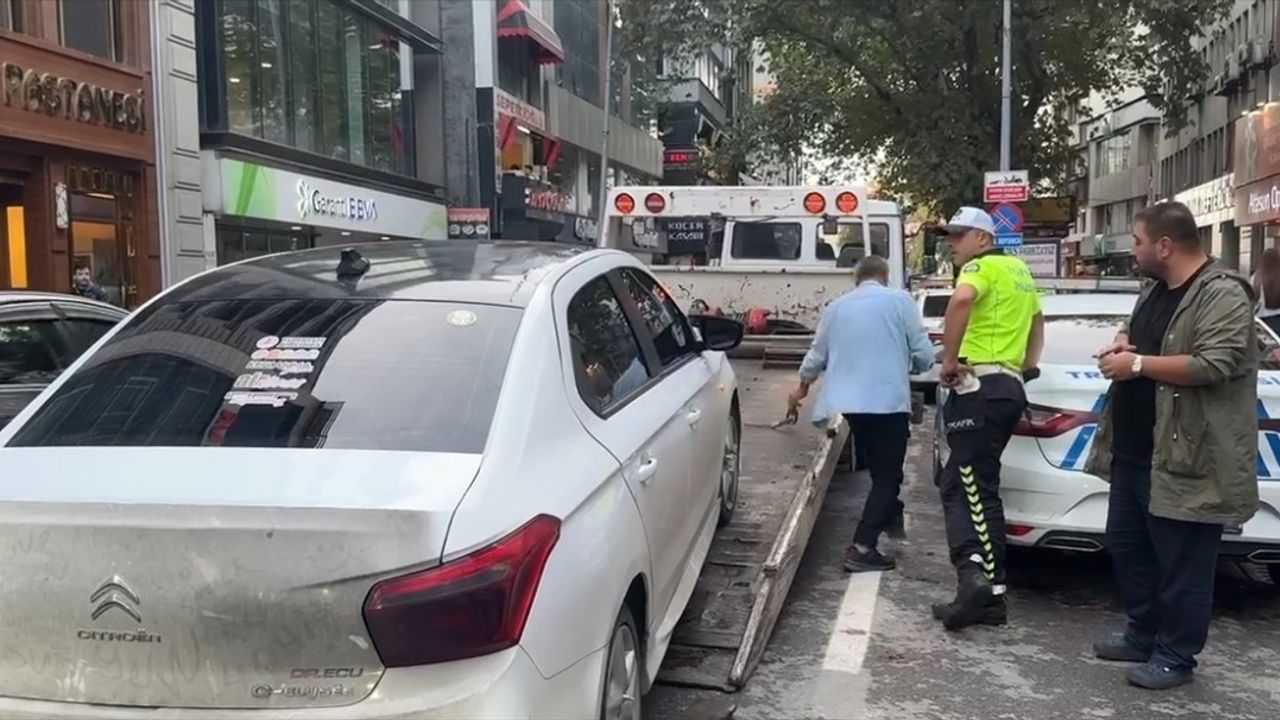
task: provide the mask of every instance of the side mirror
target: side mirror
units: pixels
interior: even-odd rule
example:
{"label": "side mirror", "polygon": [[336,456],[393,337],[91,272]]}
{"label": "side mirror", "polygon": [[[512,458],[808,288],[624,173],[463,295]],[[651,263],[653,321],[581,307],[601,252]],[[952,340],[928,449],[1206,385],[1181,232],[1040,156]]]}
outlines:
{"label": "side mirror", "polygon": [[711,350],[720,351],[732,350],[740,345],[745,333],[745,326],[740,322],[734,319],[724,317],[708,315],[691,315],[690,320],[691,324],[696,327],[701,335],[704,347]]}

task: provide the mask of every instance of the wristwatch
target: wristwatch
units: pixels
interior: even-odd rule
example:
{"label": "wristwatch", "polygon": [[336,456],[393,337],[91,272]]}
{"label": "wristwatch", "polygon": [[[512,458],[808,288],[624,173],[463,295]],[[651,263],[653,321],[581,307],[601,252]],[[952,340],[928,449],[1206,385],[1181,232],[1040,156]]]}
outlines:
{"label": "wristwatch", "polygon": [[1132,373],[1136,376],[1142,376],[1143,360],[1143,356],[1139,355],[1135,355],[1131,367]]}

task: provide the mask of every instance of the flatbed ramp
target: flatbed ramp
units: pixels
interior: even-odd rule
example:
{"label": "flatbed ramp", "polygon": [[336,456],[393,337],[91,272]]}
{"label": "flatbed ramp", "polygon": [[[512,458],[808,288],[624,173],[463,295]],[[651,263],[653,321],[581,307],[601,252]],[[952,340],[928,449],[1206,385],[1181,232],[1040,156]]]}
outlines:
{"label": "flatbed ramp", "polygon": [[823,432],[804,419],[797,425],[773,429],[768,427],[784,415],[786,394],[795,386],[795,370],[763,369],[759,360],[736,360],[743,426],[742,461],[738,506],[733,521],[718,532],[689,606],[676,629],[657,682],[671,685],[734,691],[743,686],[760,659],[785,600],[849,433],[843,421],[833,432]]}

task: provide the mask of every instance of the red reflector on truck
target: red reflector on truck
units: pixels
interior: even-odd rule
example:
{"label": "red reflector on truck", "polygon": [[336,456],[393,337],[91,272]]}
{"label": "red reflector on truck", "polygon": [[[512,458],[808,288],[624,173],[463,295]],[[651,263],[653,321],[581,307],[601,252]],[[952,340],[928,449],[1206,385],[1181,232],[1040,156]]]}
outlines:
{"label": "red reflector on truck", "polygon": [[617,211],[623,214],[629,214],[634,211],[636,206],[634,198],[628,194],[624,193],[616,196],[614,203]]}
{"label": "red reflector on truck", "polygon": [[645,206],[647,211],[653,214],[661,213],[665,208],[665,201],[661,194],[657,193],[649,193],[645,199]]}
{"label": "red reflector on truck", "polygon": [[826,205],[825,197],[821,193],[815,192],[810,192],[804,198],[803,203],[805,210],[812,214],[819,214],[825,211]]}
{"label": "red reflector on truck", "polygon": [[377,651],[385,667],[400,667],[457,660],[493,653],[516,645],[522,635],[547,560],[559,537],[560,519],[541,514],[510,535],[481,550],[435,568],[379,582],[371,590],[364,606],[364,620]]}

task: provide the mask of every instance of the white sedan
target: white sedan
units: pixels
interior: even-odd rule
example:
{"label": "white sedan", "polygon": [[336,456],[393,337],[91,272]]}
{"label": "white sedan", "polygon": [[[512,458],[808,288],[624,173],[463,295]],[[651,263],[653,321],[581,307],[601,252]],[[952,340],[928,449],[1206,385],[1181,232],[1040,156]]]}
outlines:
{"label": "white sedan", "polygon": [[698,578],[716,526],[728,520],[737,502],[740,428],[736,378],[723,353],[741,340],[742,325],[722,318],[686,318],[642,265],[626,254],[537,243],[388,242],[276,255],[219,268],[166,291],[108,334],[1,431],[0,615],[8,628],[0,668],[0,717],[213,720],[351,720],[359,718],[640,718],[640,706]]}
{"label": "white sedan", "polygon": [[[1136,304],[1136,294],[1102,294],[1048,295],[1041,300],[1047,329],[1040,377],[1025,385],[1030,407],[1002,456],[1001,495],[1004,502],[1009,544],[1090,552],[1102,551],[1108,504],[1108,484],[1083,471],[1109,382],[1100,373],[1091,354],[1111,341]],[[1260,346],[1258,456],[1257,472],[1262,505],[1253,519],[1240,528],[1229,528],[1222,544],[1221,556],[1267,564],[1274,579],[1280,576],[1280,504],[1280,422],[1271,418],[1280,417],[1280,364],[1276,356],[1280,341],[1259,321],[1258,332]],[[945,436],[935,427],[935,473],[939,472],[948,455]],[[946,391],[942,388],[938,401],[941,409]]]}

